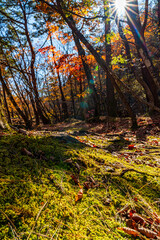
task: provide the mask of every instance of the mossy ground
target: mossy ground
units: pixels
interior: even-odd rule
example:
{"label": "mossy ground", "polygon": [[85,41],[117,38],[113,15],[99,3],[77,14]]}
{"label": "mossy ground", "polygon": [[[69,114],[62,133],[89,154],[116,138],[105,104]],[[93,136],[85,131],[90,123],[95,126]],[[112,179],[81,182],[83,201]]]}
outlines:
{"label": "mossy ground", "polygon": [[[139,159],[139,164],[129,156],[137,150],[129,151],[127,145],[133,143],[132,140],[117,138],[110,138],[106,135],[101,138],[91,134],[85,135],[77,133],[75,138],[79,140],[79,143],[71,142],[64,139],[54,137],[49,134],[37,134],[29,136],[25,136],[16,133],[1,135],[0,143],[0,239],[8,240],[9,239],[61,239],[65,240],[76,239],[91,239],[95,240],[102,239],[108,240],[115,239],[119,240],[124,239],[136,239],[119,230],[118,227],[126,226],[125,223],[118,217],[116,213],[127,204],[141,212],[150,211],[159,212],[157,201],[160,196],[160,169],[158,165],[146,165],[142,159],[148,157],[153,162],[155,152],[157,158],[160,153],[159,146],[149,145],[150,139],[145,147],[150,146],[145,155],[136,155],[136,160]],[[75,197],[78,193],[80,188],[71,177],[73,174],[79,177],[81,187],[90,175],[93,177],[96,183],[95,187],[84,191],[82,199],[76,202]],[[120,174],[123,169],[132,167],[143,173],[127,172],[121,178]],[[25,153],[24,148],[31,152],[34,156],[29,156]],[[145,151],[142,145],[140,151]],[[67,160],[71,158],[72,164]],[[130,154],[127,159],[125,154]],[[78,162],[78,167],[74,164]],[[113,168],[113,172],[109,172]]]}

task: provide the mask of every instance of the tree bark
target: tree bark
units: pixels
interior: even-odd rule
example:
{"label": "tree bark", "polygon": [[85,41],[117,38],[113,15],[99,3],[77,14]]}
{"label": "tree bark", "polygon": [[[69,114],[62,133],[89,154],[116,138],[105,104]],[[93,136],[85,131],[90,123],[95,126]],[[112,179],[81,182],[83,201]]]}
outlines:
{"label": "tree bark", "polygon": [[5,89],[4,88],[2,84],[3,91],[3,95],[4,103],[7,114],[7,119],[9,124],[12,124],[11,117],[9,109],[7,100],[6,95]]}
{"label": "tree bark", "polygon": [[[103,0],[104,4],[104,8],[105,22],[105,48],[106,62],[111,68],[111,42],[109,38],[106,36],[111,36],[110,22],[109,9],[109,1],[107,0]],[[114,88],[112,83],[107,73],[106,75],[106,84],[107,96],[106,100],[107,108],[107,112],[108,116],[112,117],[116,117],[117,113],[116,101],[115,99]]]}
{"label": "tree bark", "polygon": [[31,128],[32,125],[31,120],[28,119],[28,116],[25,115],[19,107],[15,101],[10,90],[4,80],[2,76],[1,67],[0,70],[0,80],[3,86],[3,87],[7,94],[10,99],[10,100],[20,116],[21,116],[25,123],[27,128]]}
{"label": "tree bark", "polygon": [[[75,43],[76,46],[78,51],[78,54],[81,58],[83,66],[87,79],[89,90],[90,88],[93,92],[91,94],[92,99],[93,97],[94,105],[94,111],[95,111],[94,113],[95,117],[99,116],[99,99],[96,88],[94,82],[90,67],[89,66],[86,60],[85,59],[85,51],[82,46],[79,40],[79,39],[76,34],[72,31],[73,36]],[[73,23],[75,26],[75,23],[73,17],[70,17],[70,19]]]}
{"label": "tree bark", "polygon": [[40,100],[38,91],[37,86],[37,82],[35,72],[34,66],[35,62],[35,59],[36,55],[34,50],[32,44],[29,33],[28,28],[27,18],[26,15],[25,6],[22,6],[22,4],[20,0],[19,2],[20,6],[22,10],[24,21],[25,32],[27,40],[28,43],[30,48],[31,54],[31,63],[30,67],[31,69],[31,73],[33,88],[35,97],[35,101],[37,109],[37,112],[41,119],[44,125],[45,124],[49,124],[51,122],[49,118],[45,116],[42,110],[42,104]]}
{"label": "tree bark", "polygon": [[[119,34],[124,44],[126,52],[127,59],[128,61],[128,65],[131,72],[135,78],[140,84],[144,89],[146,94],[147,99],[149,99],[149,102],[154,103],[154,98],[150,89],[146,83],[146,82],[137,75],[136,72],[135,66],[133,65],[132,60],[130,48],[130,46],[126,37],[123,31],[123,29],[121,23],[118,18],[118,16],[115,11],[114,15],[116,23],[118,28]],[[143,77],[143,72],[142,75]]]}
{"label": "tree bark", "polygon": [[[154,101],[155,106],[160,106],[160,102],[158,96],[158,91],[160,87],[158,80],[159,76],[158,78],[157,70],[154,68],[152,60],[149,55],[147,47],[145,42],[144,33],[144,32],[146,24],[144,21],[143,27],[140,21],[140,18],[138,6],[138,1],[136,0],[128,0],[128,6],[126,9],[127,17],[129,26],[134,37],[138,55],[141,60],[142,58],[141,68],[142,70],[143,80],[148,86],[153,95]],[[155,77],[154,75],[155,72]]]}

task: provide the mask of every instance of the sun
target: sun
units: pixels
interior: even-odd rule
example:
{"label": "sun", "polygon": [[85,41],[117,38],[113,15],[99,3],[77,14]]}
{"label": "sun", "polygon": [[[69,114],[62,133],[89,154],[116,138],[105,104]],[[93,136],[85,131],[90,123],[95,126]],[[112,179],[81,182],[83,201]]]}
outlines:
{"label": "sun", "polygon": [[125,9],[126,5],[127,5],[126,0],[115,0],[115,7],[117,11],[117,12],[121,14]]}

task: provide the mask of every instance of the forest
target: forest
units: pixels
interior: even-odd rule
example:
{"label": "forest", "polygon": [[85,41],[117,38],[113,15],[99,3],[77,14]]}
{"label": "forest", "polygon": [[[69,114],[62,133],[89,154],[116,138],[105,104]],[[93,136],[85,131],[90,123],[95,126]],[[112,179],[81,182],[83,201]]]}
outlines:
{"label": "forest", "polygon": [[0,239],[29,240],[57,239],[68,240],[72,239],[105,240],[160,239],[160,59],[160,0],[0,0]]}

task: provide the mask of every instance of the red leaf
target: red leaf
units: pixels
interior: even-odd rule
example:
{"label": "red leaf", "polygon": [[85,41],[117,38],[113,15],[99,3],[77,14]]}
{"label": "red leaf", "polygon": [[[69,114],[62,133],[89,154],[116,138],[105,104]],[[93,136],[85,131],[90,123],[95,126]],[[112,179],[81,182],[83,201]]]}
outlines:
{"label": "red leaf", "polygon": [[96,148],[97,146],[93,144],[92,147]]}
{"label": "red leaf", "polygon": [[138,200],[138,198],[136,197],[134,197],[134,201],[137,202]]}
{"label": "red leaf", "polygon": [[128,149],[131,150],[132,150],[136,147],[133,145],[128,145]]}
{"label": "red leaf", "polygon": [[73,175],[71,175],[71,177],[75,183],[76,184],[78,185],[79,184],[79,180],[77,176]]}
{"label": "red leaf", "polygon": [[135,222],[144,226],[145,222],[144,218],[140,216],[139,215],[134,213],[132,216],[132,218]]}

